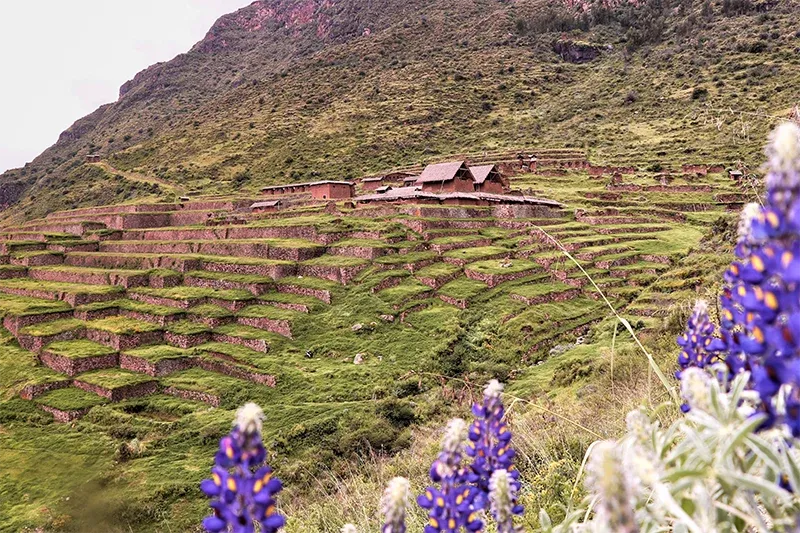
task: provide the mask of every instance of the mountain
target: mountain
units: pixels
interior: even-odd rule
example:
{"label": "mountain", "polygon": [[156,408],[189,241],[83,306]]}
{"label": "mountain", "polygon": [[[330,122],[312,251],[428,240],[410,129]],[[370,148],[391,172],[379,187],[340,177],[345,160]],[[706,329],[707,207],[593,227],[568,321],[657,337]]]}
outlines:
{"label": "mountain", "polygon": [[32,163],[0,176],[0,201],[15,205],[6,215],[29,218],[51,210],[169,192],[120,179],[114,189],[92,186],[109,175],[84,168],[83,157],[92,151],[101,154],[120,170],[137,170],[193,191],[224,192],[320,176],[350,178],[448,153],[534,146],[589,148],[593,159],[645,164],[657,160],[681,159],[755,162],[762,134],[796,102],[798,33],[793,24],[798,1],[725,0],[721,1],[649,0],[612,7],[607,4],[570,5],[534,0],[384,0],[261,0],[219,19],[201,41],[185,54],[142,71],[120,88],[120,99],[79,120]]}

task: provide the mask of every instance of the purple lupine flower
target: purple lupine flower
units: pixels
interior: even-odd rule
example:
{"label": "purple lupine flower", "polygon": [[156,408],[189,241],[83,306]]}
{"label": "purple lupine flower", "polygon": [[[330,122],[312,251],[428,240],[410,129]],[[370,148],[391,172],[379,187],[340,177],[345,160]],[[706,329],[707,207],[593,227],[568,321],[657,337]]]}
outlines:
{"label": "purple lupine flower", "polygon": [[249,403],[237,410],[237,419],[230,433],[221,439],[211,477],[201,482],[200,489],[213,500],[209,504],[215,513],[203,520],[203,526],[210,533],[226,531],[233,533],[254,533],[257,523],[262,533],[275,533],[285,524],[285,518],[276,512],[276,503],[274,497],[282,488],[280,480],[273,476],[271,467],[264,465],[266,454],[261,437],[263,411],[255,403]]}
{"label": "purple lupine flower", "polygon": [[[482,403],[473,405],[472,411],[475,418],[469,429],[469,442],[465,453],[473,458],[469,480],[477,486],[480,492],[476,500],[477,505],[485,508],[490,490],[490,481],[494,472],[498,470],[505,470],[511,479],[514,490],[518,491],[520,487],[518,479],[519,475],[513,464],[515,452],[510,445],[512,434],[504,420],[505,411],[501,396],[503,386],[496,380],[491,380],[486,386]],[[515,507],[520,514],[523,509]]]}
{"label": "purple lupine flower", "polygon": [[[767,148],[769,172],[766,179],[767,189],[764,207],[751,204],[744,209],[739,228],[740,235],[734,252],[737,258],[725,273],[726,286],[720,299],[722,336],[727,346],[726,362],[732,375],[745,370],[750,372],[750,387],[759,394],[761,401],[760,413],[766,416],[761,428],[771,427],[778,423],[787,425],[795,437],[800,437],[800,407],[794,408],[800,402],[800,127],[792,123],[785,123],[776,129]],[[778,411],[779,404],[787,407]]]}
{"label": "purple lupine flower", "polygon": [[442,443],[441,451],[429,470],[432,482],[439,484],[439,488],[432,486],[428,487],[425,492],[417,498],[418,504],[429,511],[429,522],[424,529],[424,533],[455,533],[463,530],[476,531],[482,529],[483,524],[478,515],[479,508],[475,506],[475,498],[480,491],[468,482],[468,470],[462,463],[464,443],[467,435],[466,423],[461,419],[453,419],[448,424]]}
{"label": "purple lupine flower", "polygon": [[716,329],[708,314],[708,305],[705,300],[697,299],[693,311],[688,321],[686,331],[677,339],[677,343],[682,349],[678,359],[680,370],[676,372],[676,376],[679,380],[681,371],[691,367],[704,368],[713,364],[718,361],[717,353],[725,349],[726,345],[723,340],[714,336]]}

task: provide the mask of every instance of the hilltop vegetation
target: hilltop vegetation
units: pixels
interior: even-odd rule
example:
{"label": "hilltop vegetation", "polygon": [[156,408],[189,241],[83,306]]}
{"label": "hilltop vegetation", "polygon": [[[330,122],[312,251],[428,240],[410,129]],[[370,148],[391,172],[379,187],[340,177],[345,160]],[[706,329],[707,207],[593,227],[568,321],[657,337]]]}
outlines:
{"label": "hilltop vegetation", "polygon": [[[37,216],[54,209],[140,197],[173,195],[168,188],[121,179],[98,198],[91,184],[108,177],[85,169],[83,155],[99,151],[120,171],[138,170],[194,193],[254,191],[260,186],[319,177],[351,178],[452,153],[473,152],[500,147],[572,146],[589,149],[592,160],[649,165],[681,160],[758,163],[759,142],[778,116],[785,116],[796,98],[789,89],[798,84],[797,2],[651,0],[610,10],[593,8],[583,17],[541,1],[457,0],[382,2],[380,10],[367,0],[288,1],[258,2],[218,21],[207,38],[188,53],[144,71],[124,87],[122,98],[74,124],[56,144],[25,168],[7,172],[0,182],[25,184],[22,202],[6,215]],[[596,58],[581,64],[562,59],[553,43],[558,40],[568,43],[558,50],[589,50]]]}

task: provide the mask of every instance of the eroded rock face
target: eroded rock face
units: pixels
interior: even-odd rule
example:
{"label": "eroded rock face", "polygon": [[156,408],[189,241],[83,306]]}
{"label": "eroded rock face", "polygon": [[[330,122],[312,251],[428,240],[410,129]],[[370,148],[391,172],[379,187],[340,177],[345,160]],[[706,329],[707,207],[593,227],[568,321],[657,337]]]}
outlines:
{"label": "eroded rock face", "polygon": [[585,63],[593,60],[601,54],[602,48],[597,45],[569,40],[559,40],[553,43],[553,50],[566,61],[573,63]]}

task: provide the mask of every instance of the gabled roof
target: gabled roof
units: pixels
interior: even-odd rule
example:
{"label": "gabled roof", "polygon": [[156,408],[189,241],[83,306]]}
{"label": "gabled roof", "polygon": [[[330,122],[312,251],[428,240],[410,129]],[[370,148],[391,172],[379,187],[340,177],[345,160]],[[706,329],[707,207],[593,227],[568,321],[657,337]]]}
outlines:
{"label": "gabled roof", "polygon": [[361,179],[362,183],[375,182],[379,182],[383,181],[384,177],[382,176],[378,177],[366,178]]}
{"label": "gabled roof", "polygon": [[253,203],[250,207],[250,209],[262,208],[267,207],[275,207],[280,206],[282,202],[279,200],[275,200],[273,201],[266,201]]}
{"label": "gabled roof", "polygon": [[378,187],[376,190],[376,192],[381,193],[385,193],[394,189],[391,186],[387,185],[384,186]]}
{"label": "gabled roof", "polygon": [[416,182],[419,178],[419,176],[408,175],[410,176],[406,176],[403,180],[404,183],[411,182]]}
{"label": "gabled roof", "polygon": [[417,180],[417,183],[443,182],[452,180],[461,172],[465,171],[467,176],[471,179],[474,179],[464,161],[453,162],[434,164],[428,165],[423,171]]}
{"label": "gabled roof", "polygon": [[486,180],[493,172],[499,176],[499,172],[496,167],[496,165],[491,164],[489,165],[474,166],[468,167],[474,177],[476,184],[483,184]]}

